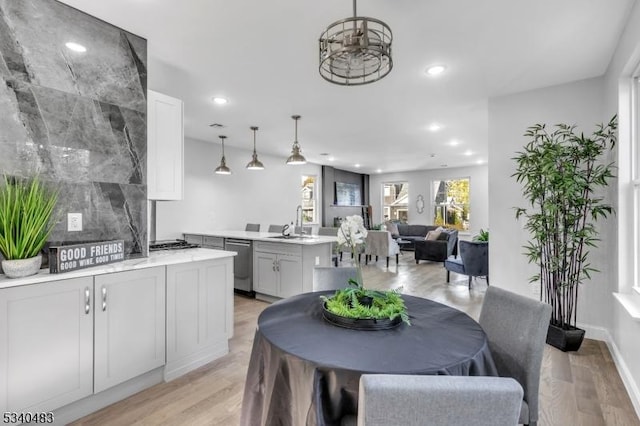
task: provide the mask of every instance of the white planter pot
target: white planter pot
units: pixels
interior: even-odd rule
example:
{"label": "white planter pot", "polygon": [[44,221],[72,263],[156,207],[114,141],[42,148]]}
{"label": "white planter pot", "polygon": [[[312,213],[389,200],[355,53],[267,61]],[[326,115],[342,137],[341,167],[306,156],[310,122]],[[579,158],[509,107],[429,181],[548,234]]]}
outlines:
{"label": "white planter pot", "polygon": [[26,259],[6,260],[2,260],[2,269],[5,275],[9,278],[19,278],[29,276],[37,273],[41,266],[42,262],[42,255],[38,254],[37,256]]}

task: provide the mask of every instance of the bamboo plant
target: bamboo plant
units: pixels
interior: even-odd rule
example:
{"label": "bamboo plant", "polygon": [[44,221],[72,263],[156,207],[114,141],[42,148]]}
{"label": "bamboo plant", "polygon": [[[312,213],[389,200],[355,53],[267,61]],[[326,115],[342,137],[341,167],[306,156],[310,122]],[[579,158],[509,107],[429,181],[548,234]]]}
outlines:
{"label": "bamboo plant", "polygon": [[589,248],[597,247],[598,231],[593,224],[599,219],[603,219],[615,212],[600,194],[613,177],[613,163],[603,163],[605,154],[614,148],[616,141],[617,117],[615,116],[605,125],[600,123],[591,137],[577,132],[575,125],[558,124],[549,132],[544,124],[537,124],[529,128],[525,134],[530,140],[514,159],[517,166],[514,175],[523,186],[523,194],[528,202],[528,208],[516,207],[516,218],[524,217],[526,221],[525,228],[530,234],[531,239],[524,247],[529,262],[539,265],[539,272],[530,278],[530,282],[540,282],[542,289],[541,298],[552,306],[551,324],[564,329],[575,328],[576,324],[579,285],[586,279],[591,279],[591,273],[597,271],[589,263]]}
{"label": "bamboo plant", "polygon": [[31,179],[10,178],[6,176],[0,190],[0,251],[7,260],[25,259],[37,256],[45,244],[54,224],[50,219],[57,201],[58,191],[46,188],[37,176]]}

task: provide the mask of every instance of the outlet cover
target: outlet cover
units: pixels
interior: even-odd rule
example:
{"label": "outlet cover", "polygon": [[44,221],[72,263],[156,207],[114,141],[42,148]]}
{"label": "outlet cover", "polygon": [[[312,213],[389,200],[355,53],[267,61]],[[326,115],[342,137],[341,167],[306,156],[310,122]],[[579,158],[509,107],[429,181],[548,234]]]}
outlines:
{"label": "outlet cover", "polygon": [[82,213],[68,213],[67,218],[67,231],[82,231]]}

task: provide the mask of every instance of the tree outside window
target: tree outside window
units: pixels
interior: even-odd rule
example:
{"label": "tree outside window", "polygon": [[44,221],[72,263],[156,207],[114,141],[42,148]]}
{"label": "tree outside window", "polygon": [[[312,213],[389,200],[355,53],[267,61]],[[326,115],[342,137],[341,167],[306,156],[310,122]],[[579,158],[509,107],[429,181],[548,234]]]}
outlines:
{"label": "tree outside window", "polygon": [[383,195],[383,220],[389,220],[398,221],[404,223],[408,222],[408,192],[409,186],[407,182],[399,182],[395,183],[383,183],[382,187]]}
{"label": "tree outside window", "polygon": [[303,219],[304,223],[317,223],[316,194],[316,176],[304,175],[302,176],[301,195],[301,202]]}
{"label": "tree outside window", "polygon": [[433,225],[445,226],[461,230],[468,230],[470,217],[469,190],[470,178],[457,178],[459,179],[441,180],[437,180],[433,181]]}

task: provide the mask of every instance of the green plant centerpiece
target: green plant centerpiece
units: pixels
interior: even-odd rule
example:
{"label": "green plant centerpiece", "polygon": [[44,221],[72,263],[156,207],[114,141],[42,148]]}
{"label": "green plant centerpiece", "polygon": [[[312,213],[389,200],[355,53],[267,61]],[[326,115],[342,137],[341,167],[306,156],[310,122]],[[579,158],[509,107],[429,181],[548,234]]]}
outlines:
{"label": "green plant centerpiece", "polygon": [[486,231],[481,228],[479,231],[479,233],[472,238],[472,241],[483,242],[488,242],[489,240],[489,232],[487,229]]}
{"label": "green plant centerpiece", "polygon": [[584,330],[576,328],[576,321],[579,285],[595,271],[589,264],[589,249],[598,245],[598,231],[593,224],[599,219],[603,219],[614,212],[612,206],[606,203],[602,195],[603,190],[613,176],[613,164],[603,162],[605,154],[616,145],[617,116],[613,116],[607,125],[599,124],[593,134],[589,136],[577,132],[575,125],[559,124],[550,132],[543,123],[529,127],[525,135],[532,139],[516,157],[516,180],[523,185],[523,194],[528,203],[528,208],[516,207],[516,218],[526,218],[525,228],[531,237],[524,249],[529,262],[539,266],[539,272],[530,278],[530,282],[539,281],[542,287],[541,298],[553,307],[547,342],[563,350],[578,350],[584,336]]}
{"label": "green plant centerpiece", "polygon": [[356,276],[348,280],[347,287],[337,290],[330,296],[321,296],[324,306],[326,319],[343,327],[375,330],[394,327],[403,322],[410,325],[408,313],[399,289],[385,291],[369,289],[364,287],[359,255],[363,250],[367,233],[361,216],[353,215],[345,218],[338,231],[338,245],[345,250],[351,251],[356,268]]}
{"label": "green plant centerpiece", "polygon": [[34,274],[41,266],[41,252],[54,225],[51,219],[57,200],[58,194],[57,190],[51,190],[44,185],[37,176],[30,179],[24,179],[5,176],[0,187],[0,252],[4,258],[2,262],[2,268],[6,276],[13,278]]}

